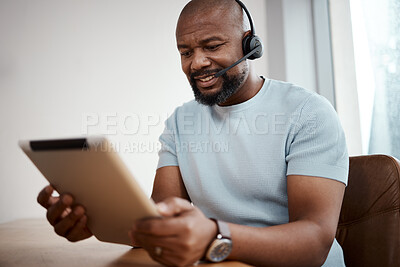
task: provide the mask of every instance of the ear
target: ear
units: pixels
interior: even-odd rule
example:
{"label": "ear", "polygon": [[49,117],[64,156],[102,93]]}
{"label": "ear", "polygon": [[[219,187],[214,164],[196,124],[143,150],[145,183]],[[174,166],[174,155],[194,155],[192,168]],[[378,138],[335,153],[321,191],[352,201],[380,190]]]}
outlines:
{"label": "ear", "polygon": [[243,35],[243,39],[242,37],[243,40],[246,36],[248,36],[252,34],[251,30],[246,31]]}
{"label": "ear", "polygon": [[249,47],[249,39],[251,38],[252,34],[251,35],[251,30],[246,31],[243,35],[242,40],[242,45],[243,55],[245,55],[250,52]]}

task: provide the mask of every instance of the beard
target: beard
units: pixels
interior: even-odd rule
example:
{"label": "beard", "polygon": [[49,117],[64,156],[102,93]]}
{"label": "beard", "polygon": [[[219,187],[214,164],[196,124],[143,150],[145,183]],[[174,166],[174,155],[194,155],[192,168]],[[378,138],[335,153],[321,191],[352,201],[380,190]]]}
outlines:
{"label": "beard", "polygon": [[212,70],[200,71],[190,74],[190,83],[194,94],[195,100],[199,103],[204,105],[211,106],[222,103],[226,102],[231,96],[235,94],[245,79],[246,69],[237,75],[233,76],[228,76],[226,72],[221,76],[222,80],[222,88],[217,92],[213,94],[208,94],[206,95],[201,93],[196,84],[194,77],[199,76],[215,73],[222,69]]}

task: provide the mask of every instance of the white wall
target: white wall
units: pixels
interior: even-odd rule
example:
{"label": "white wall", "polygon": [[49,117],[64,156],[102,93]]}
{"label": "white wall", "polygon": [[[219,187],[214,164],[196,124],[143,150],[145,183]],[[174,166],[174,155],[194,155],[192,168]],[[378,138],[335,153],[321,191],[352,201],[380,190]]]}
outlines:
{"label": "white wall", "polygon": [[271,78],[290,82],[296,84],[313,91],[318,91],[316,75],[313,26],[312,0],[266,0],[267,6],[267,22],[268,44],[267,52],[268,62],[268,68]]}
{"label": "white wall", "polygon": [[[52,0],[0,0],[0,205],[0,222],[21,218],[44,216],[44,211],[36,202],[36,195],[47,182],[17,146],[18,139],[46,138],[79,136],[87,132],[91,134],[102,133],[122,146],[120,153],[147,193],[150,194],[157,161],[156,144],[163,127],[163,121],[175,107],[192,98],[192,92],[180,68],[179,56],[176,49],[174,36],[177,17],[187,0],[166,1],[162,0],[137,1],[123,0],[74,0],[70,1]],[[261,0],[244,1],[252,13],[257,29],[257,34],[265,40],[266,25],[265,2]],[[267,76],[266,57],[255,62],[258,72]],[[140,130],[135,134],[132,117],[140,118]],[[92,122],[98,117],[99,124],[87,128],[87,117]],[[123,134],[127,127],[134,134]],[[119,121],[128,117],[126,125]],[[107,115],[110,125],[106,124]]]}

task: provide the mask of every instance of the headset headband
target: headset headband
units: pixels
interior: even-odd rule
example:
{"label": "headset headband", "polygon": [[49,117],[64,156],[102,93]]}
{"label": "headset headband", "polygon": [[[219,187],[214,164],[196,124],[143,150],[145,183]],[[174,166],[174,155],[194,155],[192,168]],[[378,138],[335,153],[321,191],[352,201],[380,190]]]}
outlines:
{"label": "headset headband", "polygon": [[248,18],[250,25],[252,35],[255,35],[255,31],[252,20],[251,16],[248,10],[244,4],[244,3],[239,0],[235,0],[241,7],[245,12]]}

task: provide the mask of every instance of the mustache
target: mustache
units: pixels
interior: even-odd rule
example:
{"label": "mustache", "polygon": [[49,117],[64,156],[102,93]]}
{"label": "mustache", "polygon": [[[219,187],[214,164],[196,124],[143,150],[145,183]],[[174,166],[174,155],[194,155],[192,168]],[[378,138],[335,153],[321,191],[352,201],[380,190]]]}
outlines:
{"label": "mustache", "polygon": [[204,76],[217,73],[218,72],[223,69],[211,69],[209,70],[201,70],[191,73],[190,78],[193,82],[195,79],[195,77]]}

